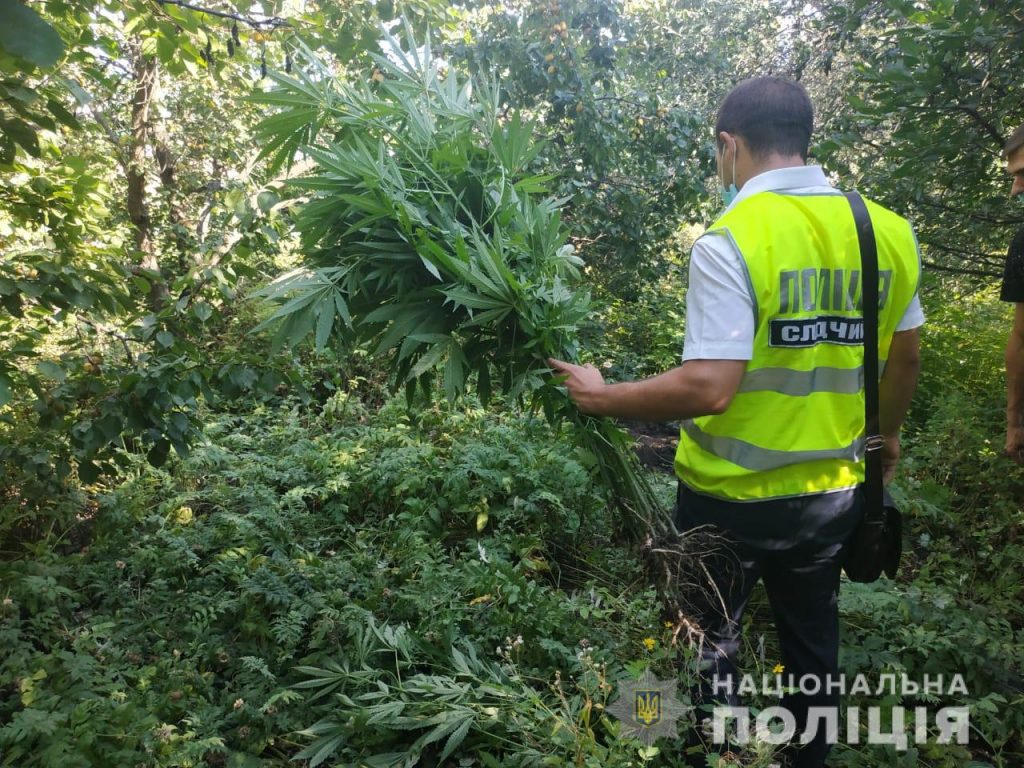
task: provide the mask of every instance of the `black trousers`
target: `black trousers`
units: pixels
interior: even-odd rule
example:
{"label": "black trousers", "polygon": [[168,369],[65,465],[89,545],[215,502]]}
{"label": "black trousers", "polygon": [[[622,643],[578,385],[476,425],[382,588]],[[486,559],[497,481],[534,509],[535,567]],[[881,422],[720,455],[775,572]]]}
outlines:
{"label": "black trousers", "polygon": [[[787,520],[787,512],[744,503],[744,513],[752,516],[750,526],[743,525],[743,514],[723,514],[729,527],[715,526],[728,542],[725,551],[704,561],[719,595],[704,589],[691,600],[691,607],[706,636],[702,649],[703,684],[695,696],[698,703],[740,705],[735,693],[743,677],[736,667],[742,617],[757,580],[763,581],[774,618],[784,667],[783,680],[806,681],[805,690],[817,693],[786,693],[779,705],[794,715],[797,735],[784,752],[793,768],[821,768],[831,747],[823,720],[815,717],[817,733],[806,746],[798,743],[807,725],[810,708],[835,707],[833,722],[838,722],[839,694],[829,690],[828,680],[838,680],[838,651],[839,645],[838,600],[842,547],[862,514],[859,495],[850,493],[845,500],[825,500],[834,507],[826,514],[817,513],[813,518],[823,522],[819,531],[792,532],[764,530],[773,524],[762,516],[778,512],[779,526],[795,525],[809,517],[795,513]],[[694,510],[694,493],[681,486],[675,521],[680,530],[708,524],[708,506]],[[732,680],[732,696],[723,684]]]}

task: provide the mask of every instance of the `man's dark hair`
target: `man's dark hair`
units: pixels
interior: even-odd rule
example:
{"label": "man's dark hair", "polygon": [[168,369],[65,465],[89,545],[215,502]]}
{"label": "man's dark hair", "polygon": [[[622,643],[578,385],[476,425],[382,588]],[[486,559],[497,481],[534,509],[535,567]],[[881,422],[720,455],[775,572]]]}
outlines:
{"label": "man's dark hair", "polygon": [[799,155],[806,161],[813,124],[813,109],[806,91],[798,82],[779,77],[767,76],[748,79],[741,82],[730,91],[719,109],[715,130],[716,138],[721,131],[742,136],[754,156],[759,159],[774,153],[786,156]]}
{"label": "man's dark hair", "polygon": [[1004,147],[1003,152],[1004,158],[1007,158],[1013,153],[1024,146],[1024,124],[1021,124],[1011,135]]}

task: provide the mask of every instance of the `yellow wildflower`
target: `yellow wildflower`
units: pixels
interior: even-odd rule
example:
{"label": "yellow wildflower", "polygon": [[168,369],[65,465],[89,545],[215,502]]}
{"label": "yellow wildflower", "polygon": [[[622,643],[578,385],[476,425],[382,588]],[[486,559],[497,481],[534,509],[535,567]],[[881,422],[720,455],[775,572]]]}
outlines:
{"label": "yellow wildflower", "polygon": [[774,674],[778,675],[784,673],[785,667],[781,663],[777,663],[773,668]]}
{"label": "yellow wildflower", "polygon": [[646,637],[642,641],[647,650],[651,651],[655,648],[656,644],[656,640],[650,637]]}

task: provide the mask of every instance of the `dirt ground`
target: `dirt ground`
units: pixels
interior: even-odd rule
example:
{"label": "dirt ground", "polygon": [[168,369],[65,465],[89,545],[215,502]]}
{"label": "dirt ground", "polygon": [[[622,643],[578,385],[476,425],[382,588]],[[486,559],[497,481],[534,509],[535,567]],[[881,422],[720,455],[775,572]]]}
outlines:
{"label": "dirt ground", "polygon": [[674,472],[673,463],[679,432],[678,424],[666,423],[625,422],[624,425],[636,441],[636,453],[641,462],[645,467],[670,474]]}

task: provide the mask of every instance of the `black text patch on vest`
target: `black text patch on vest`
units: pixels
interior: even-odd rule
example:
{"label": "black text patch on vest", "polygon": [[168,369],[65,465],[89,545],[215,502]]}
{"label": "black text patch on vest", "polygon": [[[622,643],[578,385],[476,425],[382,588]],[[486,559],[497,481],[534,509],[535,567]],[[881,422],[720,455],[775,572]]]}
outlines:
{"label": "black text patch on vest", "polygon": [[792,319],[775,318],[769,321],[769,347],[807,348],[822,343],[857,346],[863,343],[863,322],[861,318],[848,318],[837,316],[820,316],[814,318]]}

